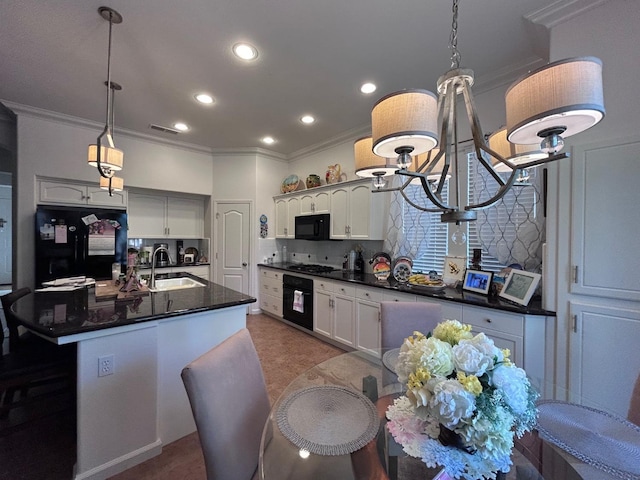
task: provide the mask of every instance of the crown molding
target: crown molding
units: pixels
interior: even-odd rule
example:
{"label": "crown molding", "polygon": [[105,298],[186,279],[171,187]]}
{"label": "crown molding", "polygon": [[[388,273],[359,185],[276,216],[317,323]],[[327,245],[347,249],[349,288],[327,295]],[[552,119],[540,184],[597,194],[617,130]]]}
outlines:
{"label": "crown molding", "polygon": [[313,145],[304,148],[287,155],[287,159],[291,160],[317,153],[328,149],[334,147],[339,144],[349,141],[353,141],[363,136],[371,134],[371,125],[356,127],[346,131],[338,135]]}
{"label": "crown molding", "polygon": [[538,10],[524,16],[526,20],[549,29],[576,17],[590,10],[608,2],[610,0],[559,0],[551,4]]}
{"label": "crown molding", "polygon": [[238,147],[236,148],[212,148],[211,152],[214,156],[233,155],[259,155],[262,157],[270,158],[276,160],[286,162],[289,160],[286,155],[259,147]]}
{"label": "crown molding", "polygon": [[[104,124],[81,118],[26,105],[14,103],[9,101],[1,100],[0,101],[18,115],[26,115],[68,125],[87,128],[95,129],[99,131],[104,127]],[[176,147],[193,152],[211,154],[213,150],[210,148],[179,141],[159,138],[152,135],[124,129],[114,128],[114,132],[124,137],[132,138],[167,146]]]}
{"label": "crown molding", "polygon": [[473,87],[474,94],[481,94],[502,86],[511,84],[524,75],[531,71],[544,65],[548,62],[540,57],[531,56],[515,64],[512,64],[483,76],[475,79]]}

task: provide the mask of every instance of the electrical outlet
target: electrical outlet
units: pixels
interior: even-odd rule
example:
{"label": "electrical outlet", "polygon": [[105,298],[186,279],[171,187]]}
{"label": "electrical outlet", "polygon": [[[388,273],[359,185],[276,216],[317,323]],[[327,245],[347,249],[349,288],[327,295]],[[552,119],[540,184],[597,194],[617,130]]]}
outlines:
{"label": "electrical outlet", "polygon": [[114,354],[102,356],[98,358],[98,377],[110,375],[114,374]]}

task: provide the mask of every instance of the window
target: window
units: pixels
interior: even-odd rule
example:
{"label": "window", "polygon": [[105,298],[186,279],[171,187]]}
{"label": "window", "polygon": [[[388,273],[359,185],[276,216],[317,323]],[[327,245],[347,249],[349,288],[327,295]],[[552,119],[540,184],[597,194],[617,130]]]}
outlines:
{"label": "window", "polygon": [[[455,255],[466,255],[470,261],[474,249],[480,248],[482,252],[481,269],[497,272],[509,264],[518,263],[526,270],[535,272],[540,270],[542,257],[542,245],[545,235],[542,207],[542,168],[529,169],[529,181],[513,186],[502,199],[490,207],[477,211],[478,217],[476,221],[464,223],[458,227],[454,224],[442,223],[438,212],[425,212],[415,208],[398,193],[394,193],[392,204],[392,219],[394,227],[390,228],[390,241],[384,245],[394,256],[407,255],[414,259],[413,270],[425,272],[432,270],[441,273],[446,256],[451,252]],[[475,159],[475,153],[466,153],[468,161],[468,198],[473,199],[471,203],[478,203],[494,195],[497,187],[495,180]],[[411,185],[403,191],[410,201],[427,208],[433,206],[419,185]],[[458,229],[466,233],[466,246],[455,245],[450,235]],[[451,180],[443,187],[443,198],[447,203]]]}

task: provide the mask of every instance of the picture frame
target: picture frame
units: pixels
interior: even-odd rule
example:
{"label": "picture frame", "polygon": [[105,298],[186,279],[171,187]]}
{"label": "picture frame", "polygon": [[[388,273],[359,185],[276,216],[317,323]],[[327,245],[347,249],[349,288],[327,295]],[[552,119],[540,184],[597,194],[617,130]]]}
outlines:
{"label": "picture frame", "polygon": [[463,280],[466,267],[467,258],[459,256],[446,256],[444,262],[442,280],[447,285],[454,285],[458,282]]}
{"label": "picture frame", "polygon": [[488,295],[491,285],[491,281],[493,276],[492,272],[480,270],[467,269],[465,273],[463,285],[463,290],[481,294]]}
{"label": "picture frame", "polygon": [[541,275],[539,274],[522,270],[512,269],[507,277],[503,288],[499,293],[499,297],[503,298],[524,306],[527,306],[533,294],[541,279]]}

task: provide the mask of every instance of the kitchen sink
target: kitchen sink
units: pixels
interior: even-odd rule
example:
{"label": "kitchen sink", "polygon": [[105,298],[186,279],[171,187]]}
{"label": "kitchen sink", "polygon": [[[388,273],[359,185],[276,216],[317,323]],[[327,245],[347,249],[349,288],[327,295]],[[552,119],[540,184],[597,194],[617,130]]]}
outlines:
{"label": "kitchen sink", "polygon": [[149,288],[149,291],[156,292],[174,290],[198,287],[204,287],[205,285],[197,281],[187,277],[180,277],[178,278],[156,279],[154,288]]}

